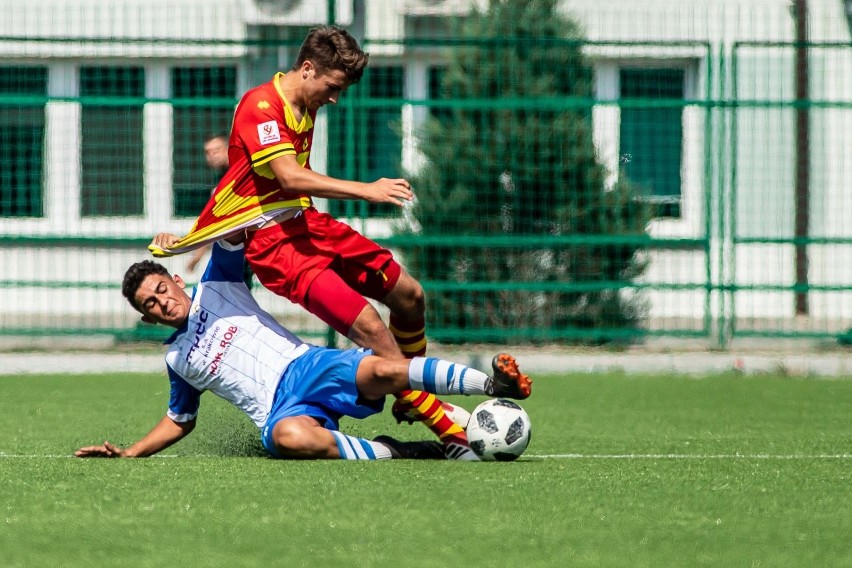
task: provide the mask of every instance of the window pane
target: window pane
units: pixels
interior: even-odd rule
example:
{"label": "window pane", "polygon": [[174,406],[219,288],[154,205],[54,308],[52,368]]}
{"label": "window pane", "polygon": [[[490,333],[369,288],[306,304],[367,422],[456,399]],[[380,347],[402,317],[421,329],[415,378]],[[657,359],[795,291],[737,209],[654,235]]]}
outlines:
{"label": "window pane", "polygon": [[[119,101],[116,105],[83,104],[81,116],[81,129],[82,195],[81,212],[82,216],[119,216],[140,215],[144,214],[143,109],[142,104],[123,104]],[[144,68],[92,67],[82,67],[80,71],[80,94],[84,97],[145,97]]]}
{"label": "window pane", "polygon": [[[351,115],[357,115],[358,111],[354,107],[339,105],[326,105],[328,132],[327,171],[329,176],[341,179],[357,179],[356,161],[352,149],[355,144],[356,128],[348,128],[352,121]],[[335,216],[351,216],[357,214],[362,204],[354,201],[329,199],[327,205],[329,213]],[[353,94],[346,94],[344,96],[356,96]]]}
{"label": "window pane", "polygon": [[628,98],[675,99],[684,97],[684,71],[680,69],[672,69],[661,68],[657,69],[621,69],[621,97]]}
{"label": "window pane", "polygon": [[234,98],[236,91],[236,67],[210,67],[208,68],[172,68],[172,95],[176,98]]}
{"label": "window pane", "polygon": [[[396,99],[383,106],[366,108],[357,110],[354,147],[346,153],[346,138],[336,135],[335,131],[330,132],[329,169],[335,166],[345,171],[345,160],[354,160],[353,168],[356,180],[370,182],[382,177],[397,178],[400,174],[402,145],[399,131],[401,122],[401,100],[403,96],[404,70],[401,66],[368,68],[358,88],[364,89],[360,96],[378,99]],[[358,203],[354,214],[378,217],[397,215],[397,208],[389,204],[376,204]],[[329,208],[333,215],[347,214],[346,203],[330,199]],[[331,128],[339,128],[339,132],[345,133],[344,113],[336,113],[336,121],[331,121],[332,113],[329,113]],[[348,177],[334,172],[334,177]]]}
{"label": "window pane", "polygon": [[[205,136],[220,134],[229,135],[236,99],[236,67],[217,67],[213,68],[176,68],[172,70],[171,82],[174,101],[173,118],[173,170],[174,216],[197,216],[224,171],[215,171],[208,166],[204,157],[203,147]],[[233,100],[227,104],[211,106],[209,102],[211,98]]]}
{"label": "window pane", "polygon": [[[43,101],[24,100],[16,101],[14,96],[0,104],[0,217],[43,217],[43,167],[45,114]],[[44,67],[33,67],[15,66],[0,68],[0,94],[46,97],[48,70]]]}
{"label": "window pane", "polygon": [[[366,169],[361,175],[361,180],[369,182],[383,177],[396,178],[400,176],[402,145],[400,132],[401,124],[401,102],[392,101],[388,105],[372,109],[366,113],[366,140],[359,141],[359,145],[364,144],[367,151]],[[369,95],[374,98],[403,99],[404,72],[402,67],[376,67],[368,76]],[[368,216],[391,216],[397,214],[397,207],[389,204],[368,204]]]}
{"label": "window pane", "polygon": [[0,67],[0,94],[13,94],[47,96],[47,89],[48,69],[44,67],[35,67],[13,66],[11,67]]}
{"label": "window pane", "polygon": [[[621,165],[628,180],[650,199],[659,203],[659,216],[680,216],[682,140],[682,107],[669,108],[655,107],[651,104],[646,108],[622,108],[620,136],[621,144]],[[680,69],[622,69],[620,74],[622,98],[659,99],[684,99],[684,71]]]}
{"label": "window pane", "polygon": [[[429,89],[429,98],[434,101],[438,101],[447,98],[443,96],[442,83],[442,79],[446,71],[444,67],[430,67],[428,73]],[[430,109],[430,114],[437,119],[449,123],[452,119],[452,111],[449,107],[433,106]]]}

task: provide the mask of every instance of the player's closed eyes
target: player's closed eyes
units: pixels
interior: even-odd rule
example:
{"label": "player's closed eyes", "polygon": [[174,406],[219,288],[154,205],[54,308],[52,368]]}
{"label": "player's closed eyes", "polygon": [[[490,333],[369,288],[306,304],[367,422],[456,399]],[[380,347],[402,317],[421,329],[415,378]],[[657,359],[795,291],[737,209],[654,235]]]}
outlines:
{"label": "player's closed eyes", "polygon": [[[156,298],[147,298],[143,304],[143,309],[149,310],[153,308],[156,303]],[[161,294],[165,293],[166,289],[165,283],[161,282],[158,285],[154,293]]]}

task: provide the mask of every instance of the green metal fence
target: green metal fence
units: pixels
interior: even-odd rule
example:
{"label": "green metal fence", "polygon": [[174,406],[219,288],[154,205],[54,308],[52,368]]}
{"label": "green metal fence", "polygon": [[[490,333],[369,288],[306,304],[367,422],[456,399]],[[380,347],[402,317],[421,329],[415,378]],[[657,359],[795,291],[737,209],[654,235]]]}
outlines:
{"label": "green metal fence", "polygon": [[[837,15],[819,3],[807,23],[764,2],[742,2],[742,10],[714,11],[718,28],[697,26],[708,15],[659,1],[645,7],[687,31],[631,29],[624,23],[636,14],[616,4],[580,2],[575,14],[550,1],[522,3],[493,3],[489,14],[412,2],[400,28],[370,24],[382,12],[335,7],[325,17],[343,16],[372,59],[363,80],[322,116],[311,160],[314,168],[340,178],[364,180],[403,176],[412,181],[419,202],[405,211],[359,202],[322,202],[321,206],[392,249],[427,291],[429,337],[442,342],[588,343],[641,342],[651,337],[704,338],[709,346],[724,346],[738,337],[846,338],[852,311],[852,177],[846,165],[852,157],[852,45],[825,22]],[[0,286],[7,301],[0,308],[0,332],[5,336],[108,334],[127,339],[152,337],[151,329],[139,326],[118,291],[125,267],[146,256],[145,245],[156,231],[186,232],[218,177],[204,162],[203,136],[228,130],[232,110],[242,92],[290,66],[308,25],[233,25],[234,14],[212,3],[207,15],[222,34],[179,37],[19,34],[9,30],[0,40]],[[303,334],[334,339],[317,320],[256,286],[261,303]],[[184,273],[186,258],[167,259],[169,269]],[[163,17],[143,9],[141,20]],[[744,25],[744,14],[761,15]]]}

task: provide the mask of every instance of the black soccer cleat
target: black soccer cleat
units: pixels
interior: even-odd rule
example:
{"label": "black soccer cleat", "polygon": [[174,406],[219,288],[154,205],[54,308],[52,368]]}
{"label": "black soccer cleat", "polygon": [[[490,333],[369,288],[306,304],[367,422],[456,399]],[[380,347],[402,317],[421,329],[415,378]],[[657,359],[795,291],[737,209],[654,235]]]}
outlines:
{"label": "black soccer cleat", "polygon": [[486,382],[485,391],[488,396],[517,399],[521,400],[529,397],[531,393],[532,380],[527,375],[520,372],[516,360],[510,355],[503,352],[494,357],[492,362],[493,374]]}
{"label": "black soccer cleat", "polygon": [[389,436],[382,435],[375,438],[373,441],[380,443],[389,448],[393,459],[430,459],[443,460],[448,459],[444,452],[444,448],[440,443],[433,441],[423,441],[403,442]]}

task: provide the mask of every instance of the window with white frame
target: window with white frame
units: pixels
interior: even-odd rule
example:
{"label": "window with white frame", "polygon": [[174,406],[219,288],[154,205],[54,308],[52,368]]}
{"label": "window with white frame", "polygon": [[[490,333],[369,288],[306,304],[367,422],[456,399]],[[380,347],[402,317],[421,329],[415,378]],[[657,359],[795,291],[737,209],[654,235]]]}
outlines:
{"label": "window with white frame", "polygon": [[48,72],[47,67],[35,66],[0,66],[0,217],[42,217],[44,213],[43,163],[45,128],[45,98],[47,94]]}
{"label": "window with white frame", "polygon": [[676,103],[685,97],[685,70],[681,68],[639,68],[621,67],[619,74],[620,98],[632,100],[630,105],[622,105],[620,115],[619,140],[619,167],[629,181],[645,199],[656,205],[658,217],[681,217],[682,182],[681,175],[683,140],[683,106]]}
{"label": "window with white frame", "polygon": [[145,71],[144,67],[82,66],[79,72],[81,104],[81,213],[82,217],[101,216],[141,216],[144,212],[144,159],[143,136],[143,105],[141,100],[145,95]]}
{"label": "window with white frame", "polygon": [[173,109],[173,189],[174,217],[197,216],[209,198],[211,192],[224,172],[212,170],[206,163],[203,150],[204,139],[208,136],[222,134],[228,136],[231,129],[237,94],[237,69],[233,66],[217,67],[176,67],[171,70],[171,90]]}
{"label": "window with white frame", "polygon": [[[355,96],[373,99],[387,99],[386,102],[364,106],[357,105],[353,107],[339,105],[329,110],[329,137],[330,143],[328,165],[329,176],[370,182],[383,177],[394,178],[401,176],[402,141],[400,135],[402,99],[404,95],[405,69],[401,66],[369,67],[363,78],[348,96]],[[329,199],[328,207],[331,214],[339,216],[351,216],[387,217],[397,214],[397,209],[394,205],[347,202]],[[346,116],[351,107],[354,116]],[[364,89],[359,94],[354,89]]]}

